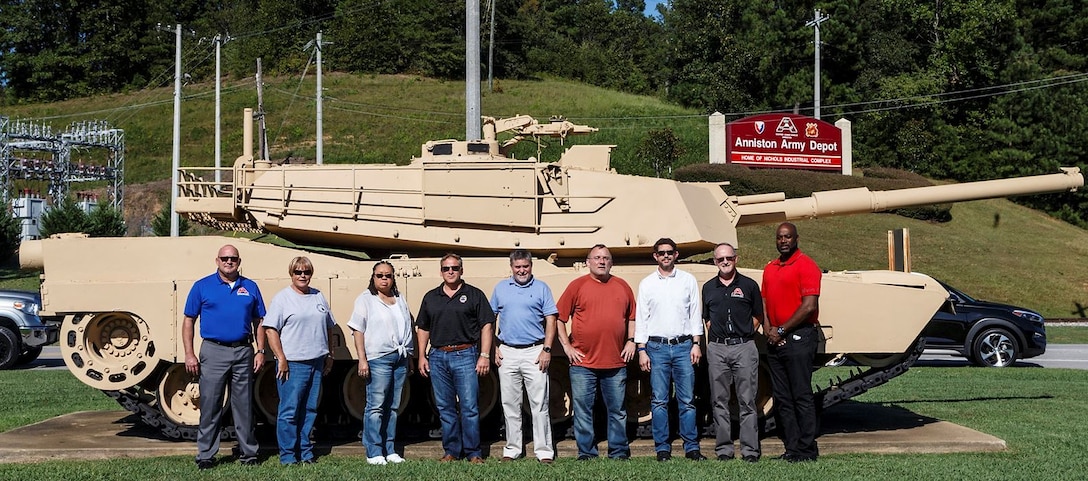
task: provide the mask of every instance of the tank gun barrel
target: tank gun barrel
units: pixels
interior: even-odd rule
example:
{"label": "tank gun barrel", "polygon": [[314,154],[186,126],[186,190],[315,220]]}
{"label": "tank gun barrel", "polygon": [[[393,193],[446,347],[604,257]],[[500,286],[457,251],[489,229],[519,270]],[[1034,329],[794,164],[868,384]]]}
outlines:
{"label": "tank gun barrel", "polygon": [[1067,191],[1075,191],[1084,185],[1084,178],[1078,167],[1063,167],[1060,173],[1024,177],[883,191],[871,191],[865,187],[860,188],[815,192],[810,197],[787,199],[780,193],[776,199],[773,194],[736,197],[730,200],[734,203],[733,209],[740,215],[737,226],[776,223],[786,221],[874,212],[881,212],[905,207]]}

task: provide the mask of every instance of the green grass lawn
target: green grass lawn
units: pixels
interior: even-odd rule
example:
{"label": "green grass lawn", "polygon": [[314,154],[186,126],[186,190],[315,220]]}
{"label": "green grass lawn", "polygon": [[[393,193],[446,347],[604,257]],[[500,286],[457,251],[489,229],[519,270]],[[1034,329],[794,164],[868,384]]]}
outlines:
{"label": "green grass lawn", "polygon": [[[997,436],[1008,443],[1007,451],[996,453],[922,454],[898,455],[858,454],[825,455],[816,463],[792,465],[767,459],[757,464],[677,461],[661,465],[649,457],[640,457],[624,464],[604,460],[584,463],[562,458],[551,468],[532,462],[442,465],[433,460],[412,459],[400,466],[368,467],[362,457],[327,456],[314,466],[284,468],[273,458],[252,469],[230,464],[200,475],[202,479],[261,480],[269,479],[466,480],[494,479],[637,480],[709,479],[802,480],[864,480],[997,479],[1004,480],[1083,479],[1088,469],[1088,402],[1088,371],[1029,368],[1001,369],[955,368],[914,368],[889,384],[859,397],[859,401],[903,408],[924,416],[950,421]],[[6,429],[70,411],[115,408],[110,400],[61,371],[0,371],[0,429]],[[0,465],[0,480],[100,479],[105,480],[190,479],[196,472],[190,455],[163,458],[101,461],[53,461],[30,464]]]}
{"label": "green grass lawn", "polygon": [[1046,326],[1047,340],[1048,344],[1088,344],[1088,327],[1080,326],[1065,326],[1049,324]]}

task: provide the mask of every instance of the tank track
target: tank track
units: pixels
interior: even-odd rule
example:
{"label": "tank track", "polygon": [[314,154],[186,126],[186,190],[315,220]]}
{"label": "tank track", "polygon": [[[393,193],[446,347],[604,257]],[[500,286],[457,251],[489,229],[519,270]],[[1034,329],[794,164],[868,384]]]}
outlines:
{"label": "tank track", "polygon": [[[924,351],[924,339],[918,338],[903,357],[896,362],[887,366],[864,370],[857,368],[850,377],[844,380],[840,377],[828,380],[829,384],[824,388],[817,387],[815,398],[818,414],[830,407],[864,393],[871,389],[881,386],[896,377],[905,373],[918,359]],[[765,434],[775,431],[776,423],[774,416],[767,416],[763,421],[763,428]]]}
{"label": "tank track", "polygon": [[[191,426],[179,425],[165,416],[152,401],[148,401],[148,395],[141,395],[138,390],[130,389],[123,390],[102,390],[106,395],[115,400],[125,409],[140,417],[141,421],[148,426],[155,429],[164,437],[169,439],[195,441],[197,433],[197,427]],[[233,440],[235,436],[234,426],[230,425],[223,429],[221,435],[223,440]],[[152,395],[149,399],[155,399]]]}

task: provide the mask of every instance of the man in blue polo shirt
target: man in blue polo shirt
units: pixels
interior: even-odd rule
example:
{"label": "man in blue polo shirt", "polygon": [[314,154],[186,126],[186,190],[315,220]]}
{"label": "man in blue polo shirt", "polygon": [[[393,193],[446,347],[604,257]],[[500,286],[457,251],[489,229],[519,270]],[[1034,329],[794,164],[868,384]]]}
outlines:
{"label": "man in blue polo shirt", "polygon": [[516,460],[522,453],[522,418],[521,413],[523,388],[528,395],[533,431],[534,452],[539,462],[550,465],[554,459],[549,408],[549,379],[548,370],[551,359],[551,347],[555,337],[557,309],[552,292],[547,284],[532,277],[532,254],[522,248],[510,253],[511,277],[500,282],[495,286],[490,301],[492,308],[498,316],[497,325],[498,344],[495,354],[495,363],[498,367],[507,441],[503,450],[503,461]]}
{"label": "man in blue polo shirt", "polygon": [[[255,437],[252,411],[254,374],[264,363],[264,336],[256,336],[257,346],[256,355],[252,346],[255,332],[265,314],[265,307],[258,286],[251,280],[241,276],[239,270],[241,260],[238,250],[231,244],[220,248],[216,257],[217,272],[198,280],[191,288],[185,305],[182,332],[186,369],[190,375],[199,376],[200,400],[200,417],[197,438],[196,466],[202,470],[212,468],[220,443],[220,434],[224,391],[229,383],[231,408],[238,442],[240,464],[256,466],[258,446]],[[202,341],[199,359],[194,352],[194,324],[199,317]]]}

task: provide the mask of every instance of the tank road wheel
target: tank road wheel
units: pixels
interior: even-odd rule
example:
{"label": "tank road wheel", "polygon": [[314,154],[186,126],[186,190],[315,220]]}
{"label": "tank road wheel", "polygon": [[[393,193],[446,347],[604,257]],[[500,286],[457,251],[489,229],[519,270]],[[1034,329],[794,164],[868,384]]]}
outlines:
{"label": "tank road wheel", "polygon": [[[158,386],[158,403],[163,414],[168,420],[179,426],[194,428],[199,425],[200,407],[200,391],[198,383],[186,370],[184,364],[175,364],[167,370]],[[229,401],[229,388],[224,395],[224,407]]]}
{"label": "tank road wheel", "polygon": [[1019,349],[1016,339],[1006,330],[1002,328],[987,328],[978,335],[972,343],[969,357],[974,364],[981,367],[1007,367],[1013,365],[1019,357]]}
{"label": "tank road wheel", "polygon": [[71,372],[84,383],[101,390],[118,390],[134,386],[146,380],[156,370],[155,345],[150,339],[150,329],[144,320],[129,313],[119,312],[80,314],[66,316],[62,324],[59,341],[63,359]]}
{"label": "tank road wheel", "polygon": [[[569,363],[566,357],[553,357],[548,370],[549,382],[549,410],[550,420],[553,425],[570,420],[573,415],[573,404],[571,396],[571,386],[569,374]],[[522,412],[527,415],[531,415],[531,407],[526,396],[522,404]]]}
{"label": "tank road wheel", "polygon": [[881,368],[893,365],[901,361],[908,354],[904,353],[878,354],[866,354],[852,353],[847,356],[856,363],[874,368]]}
{"label": "tank road wheel", "polygon": [[[479,378],[478,405],[478,410],[479,418],[482,420],[496,408],[499,404],[500,390],[497,371],[493,366],[489,371],[487,375]],[[431,393],[431,405],[435,413],[437,413],[437,404],[435,400],[434,392],[432,388]]]}
{"label": "tank road wheel", "polygon": [[650,422],[652,417],[651,408],[652,397],[650,375],[642,370],[636,362],[628,365],[627,370],[626,393],[626,408],[629,419],[633,418],[636,419],[638,424],[645,424]]}
{"label": "tank road wheel", "polygon": [[[274,361],[265,364],[265,365],[256,376],[254,394],[255,398],[255,402],[259,411],[270,425],[275,426],[278,418],[278,407],[279,401],[276,364]],[[318,405],[320,410],[321,403],[324,397],[324,389],[323,387],[318,390]],[[327,378],[323,378],[322,384],[325,384]]]}
{"label": "tank road wheel", "polygon": [[[350,416],[357,420],[363,420],[365,412],[367,382],[357,374],[357,369],[349,369],[343,380],[341,389],[343,405]],[[410,383],[406,376],[401,393],[400,402],[397,408],[398,415],[402,415],[407,409],[411,394]]]}
{"label": "tank road wheel", "polygon": [[277,372],[276,362],[266,363],[266,364],[256,376],[254,394],[255,398],[255,402],[259,411],[270,425],[275,426],[278,418],[278,406],[279,400],[277,382],[276,376]]}

